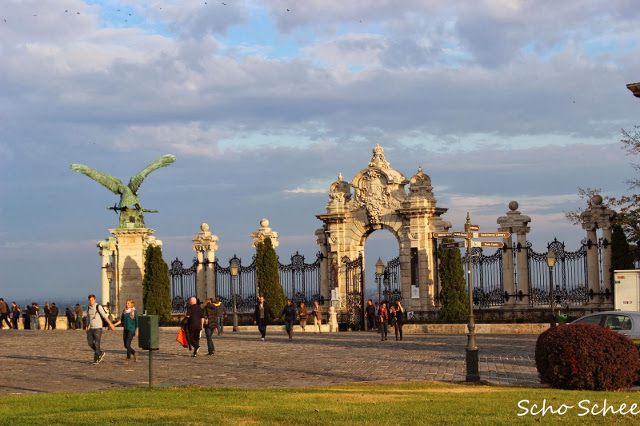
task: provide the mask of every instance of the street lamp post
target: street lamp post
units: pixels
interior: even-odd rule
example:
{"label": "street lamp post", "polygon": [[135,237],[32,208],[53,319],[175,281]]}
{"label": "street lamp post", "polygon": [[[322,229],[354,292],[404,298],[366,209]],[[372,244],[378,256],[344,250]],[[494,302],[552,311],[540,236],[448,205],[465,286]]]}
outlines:
{"label": "street lamp post", "polygon": [[470,216],[467,212],[466,224],[465,222],[467,259],[468,279],[469,312],[468,321],[468,341],[466,349],[466,362],[467,366],[466,377],[466,382],[475,382],[480,381],[478,348],[476,342],[475,323],[473,305],[472,265],[472,236]]}
{"label": "street lamp post", "polygon": [[550,321],[551,327],[555,327],[556,323],[555,306],[554,285],[553,280],[553,270],[556,261],[556,257],[555,253],[551,250],[549,250],[547,256],[547,264],[549,268],[550,295],[550,299],[551,315]]}
{"label": "street lamp post", "polygon": [[238,331],[237,302],[236,281],[238,270],[238,264],[235,257],[231,260],[230,267],[230,272],[232,277],[233,291],[233,331],[236,332]]}
{"label": "street lamp post", "polygon": [[375,266],[376,266],[376,272],[378,276],[378,301],[380,307],[381,305],[382,298],[381,284],[382,276],[384,272],[385,266],[384,262],[379,258]]}
{"label": "street lamp post", "polygon": [[[107,296],[108,300],[103,300],[102,301],[103,304],[108,304],[111,306],[116,306],[115,299],[115,293],[112,297],[112,289],[114,274],[114,267],[112,263],[108,263],[104,266],[109,288],[108,289]],[[103,299],[104,299],[104,291],[103,293]]]}

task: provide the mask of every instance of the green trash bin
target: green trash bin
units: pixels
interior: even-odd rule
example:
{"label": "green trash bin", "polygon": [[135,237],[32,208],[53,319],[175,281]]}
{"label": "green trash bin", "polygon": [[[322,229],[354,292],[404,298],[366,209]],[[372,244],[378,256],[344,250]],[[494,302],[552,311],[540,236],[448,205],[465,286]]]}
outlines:
{"label": "green trash bin", "polygon": [[141,349],[146,350],[155,350],[159,349],[159,317],[156,315],[139,315],[139,340],[138,344]]}
{"label": "green trash bin", "polygon": [[561,315],[558,315],[558,324],[566,324],[567,322],[567,315],[563,314],[559,314]]}

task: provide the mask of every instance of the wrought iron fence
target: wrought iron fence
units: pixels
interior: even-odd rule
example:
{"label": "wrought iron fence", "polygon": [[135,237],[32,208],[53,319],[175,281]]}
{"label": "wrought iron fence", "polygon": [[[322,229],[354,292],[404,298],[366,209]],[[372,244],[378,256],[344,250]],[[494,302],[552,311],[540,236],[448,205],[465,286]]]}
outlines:
{"label": "wrought iron fence", "polygon": [[234,281],[235,281],[236,306],[237,312],[242,313],[252,312],[257,302],[257,296],[256,289],[257,285],[256,274],[255,256],[253,257],[252,262],[249,266],[243,266],[241,259],[234,255],[229,261],[229,266],[233,261],[237,262],[238,268],[238,272],[234,278],[231,274],[230,267],[222,267],[217,260],[214,264],[216,297],[219,297],[225,306],[228,312],[233,312]]}
{"label": "wrought iron fence", "polygon": [[285,297],[291,298],[294,305],[298,306],[302,301],[307,306],[312,306],[315,301],[324,304],[324,298],[321,294],[320,285],[321,281],[320,272],[320,264],[322,257],[320,252],[317,253],[315,262],[309,264],[305,263],[305,257],[297,252],[290,257],[291,263],[287,265],[279,263],[279,268],[280,284],[282,285]]}
{"label": "wrought iron fence", "polygon": [[[291,264],[284,265],[279,263],[279,273],[280,281],[284,291],[285,297],[290,298],[297,304],[304,301],[307,306],[312,306],[316,300],[323,305],[324,299],[320,290],[320,263],[323,257],[319,251],[314,262],[310,264],[305,263],[305,257],[297,252],[291,258]],[[172,312],[184,312],[188,304],[188,298],[196,296],[198,263],[195,257],[191,267],[185,269],[182,262],[177,258],[172,262],[170,272],[171,282]],[[229,261],[229,266],[234,259],[238,265],[238,272],[235,278],[236,292],[236,305],[238,313],[245,313],[252,312],[257,302],[257,284],[255,255],[252,259],[252,264],[243,267],[241,259],[234,255]],[[229,312],[233,310],[234,281],[229,267],[222,267],[216,259],[214,267],[216,296],[222,301]],[[204,267],[209,262],[205,258]]]}
{"label": "wrought iron fence", "polygon": [[188,305],[188,301],[190,297],[196,296],[196,290],[197,286],[196,281],[197,260],[195,257],[191,266],[185,269],[182,262],[177,257],[171,264],[170,272],[171,286],[172,312],[184,312]]}
{"label": "wrought iron fence", "polygon": [[400,300],[402,300],[401,287],[400,262],[400,258],[396,257],[388,262],[384,271],[382,280],[383,286],[382,296],[383,300],[387,300],[390,304]]}
{"label": "wrought iron fence", "polygon": [[[566,306],[573,304],[582,304],[588,300],[587,266],[587,243],[584,239],[580,248],[574,252],[565,252],[565,244],[556,239],[547,246],[556,256],[556,263],[552,271],[554,288],[554,296],[557,305]],[[528,263],[530,290],[530,300],[532,305],[547,305],[551,304],[550,287],[550,277],[547,256],[548,252],[538,253],[533,251],[529,242],[527,246],[528,254]]]}
{"label": "wrought iron fence", "polygon": [[[499,249],[494,253],[490,255],[484,255],[482,248],[476,247],[471,249],[471,253],[473,296],[473,304],[480,307],[500,306],[504,304],[503,265],[503,257],[502,250]],[[465,274],[466,288],[468,288],[468,261],[469,251],[462,258],[463,266]]]}

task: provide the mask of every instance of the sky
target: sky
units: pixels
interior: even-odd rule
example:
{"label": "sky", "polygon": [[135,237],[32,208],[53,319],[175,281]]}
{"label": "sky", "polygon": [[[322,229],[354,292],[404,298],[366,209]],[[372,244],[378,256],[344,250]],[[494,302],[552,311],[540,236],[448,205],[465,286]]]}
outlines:
{"label": "sky", "polygon": [[[508,212],[508,202],[516,200],[522,213],[531,217],[529,240],[539,253],[556,237],[575,251],[586,233],[565,220],[563,213],[584,206],[577,188],[601,188],[603,195],[618,196],[627,190],[625,180],[634,177],[633,161],[620,146],[621,130],[640,124],[640,101],[624,86],[640,80],[640,10],[635,0],[481,0],[475,1],[395,0],[163,0],[151,1],[3,0],[0,4],[0,297],[43,299],[100,293],[100,262],[96,242],[110,236],[109,229],[117,227],[118,216],[105,208],[117,202],[119,197],[68,166],[77,162],[126,181],[164,153],[176,155],[176,162],[149,175],[139,190],[142,207],[159,211],[144,218],[162,244],[166,262],[179,258],[189,264],[194,255],[191,241],[204,221],[219,238],[217,256],[224,265],[235,253],[249,263],[253,252],[250,236],[264,217],[280,235],[278,253],[283,264],[297,251],[313,262],[317,248],[314,232],[323,225],[314,215],[325,213],[329,188],[340,172],[348,182],[367,164],[377,143],[381,145],[392,168],[410,178],[420,168],[431,177],[438,206],[449,208],[443,218],[461,230],[467,211],[482,230],[497,230],[496,219]],[[368,275],[379,255],[386,261],[398,255],[397,241],[388,231],[375,231],[365,243]]]}

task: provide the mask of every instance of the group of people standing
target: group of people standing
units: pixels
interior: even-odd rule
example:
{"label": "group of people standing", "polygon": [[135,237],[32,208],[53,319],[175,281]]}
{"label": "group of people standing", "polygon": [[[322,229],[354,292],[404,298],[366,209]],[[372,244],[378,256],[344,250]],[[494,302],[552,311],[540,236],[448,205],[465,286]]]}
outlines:
{"label": "group of people standing", "polygon": [[388,309],[386,301],[382,301],[378,309],[374,306],[373,302],[370,298],[364,313],[367,320],[369,330],[373,332],[376,328],[380,331],[382,341],[387,341],[388,329],[389,323],[393,326],[395,330],[396,341],[403,339],[403,327],[405,320],[405,310],[400,301],[396,301]]}
{"label": "group of people standing", "polygon": [[[18,329],[19,320],[22,316],[24,329],[41,330],[40,318],[44,316],[44,329],[56,330],[57,326],[57,319],[60,313],[56,303],[45,303],[42,314],[37,302],[33,302],[30,306],[28,303],[24,310],[13,301],[10,308],[3,298],[0,298],[0,328],[4,328],[5,324],[9,329]],[[68,322],[67,329],[82,328],[83,311],[79,304],[76,304],[75,316],[67,307],[65,312]]]}

